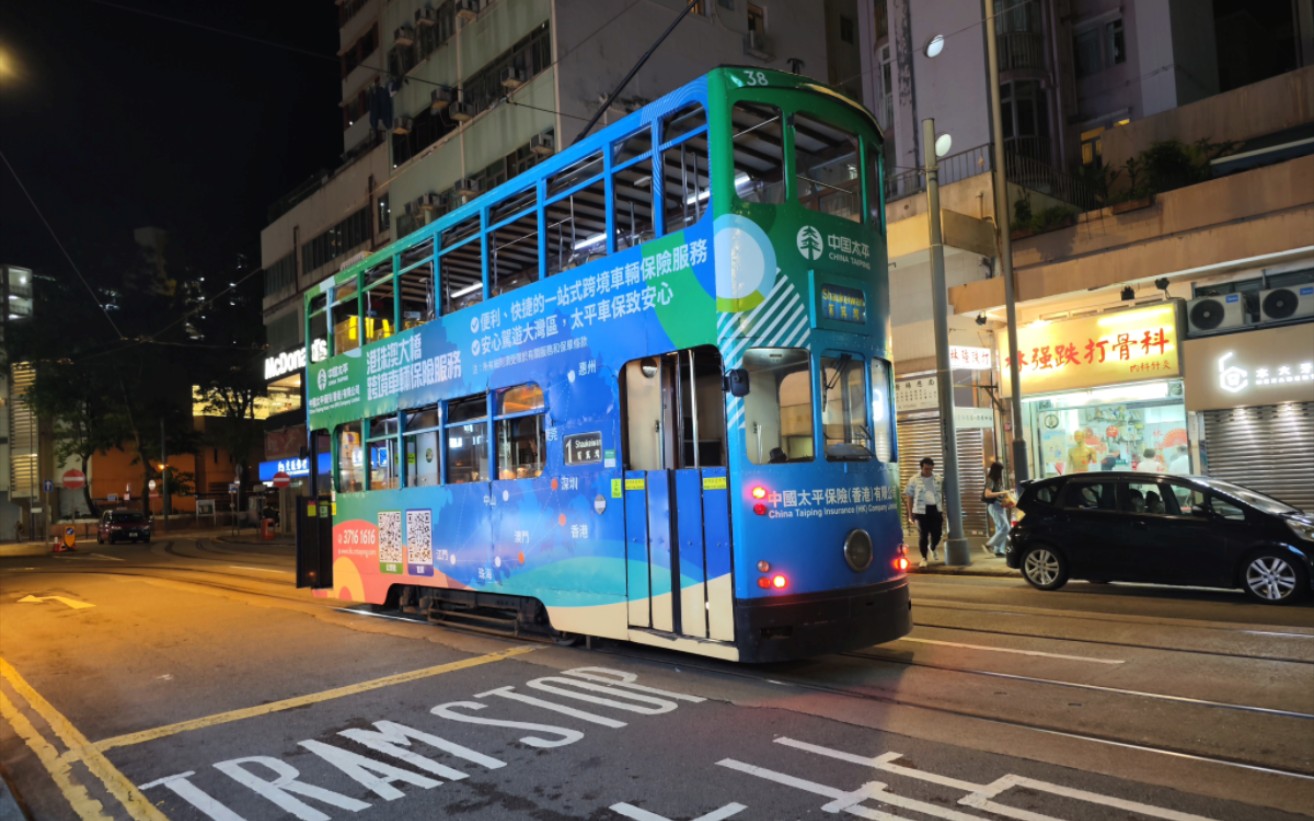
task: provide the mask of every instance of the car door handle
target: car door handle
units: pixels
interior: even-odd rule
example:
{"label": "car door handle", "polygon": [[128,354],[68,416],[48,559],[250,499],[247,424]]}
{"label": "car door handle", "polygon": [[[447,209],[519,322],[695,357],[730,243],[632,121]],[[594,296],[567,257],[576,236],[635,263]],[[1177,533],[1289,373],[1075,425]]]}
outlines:
{"label": "car door handle", "polygon": [[1134,520],[1134,526],[1138,529],[1146,529],[1148,525],[1147,520]]}

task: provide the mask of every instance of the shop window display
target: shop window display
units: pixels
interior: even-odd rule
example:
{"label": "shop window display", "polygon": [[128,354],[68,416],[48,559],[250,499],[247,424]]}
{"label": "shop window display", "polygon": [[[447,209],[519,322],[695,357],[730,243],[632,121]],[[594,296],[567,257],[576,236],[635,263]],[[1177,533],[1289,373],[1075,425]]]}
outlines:
{"label": "shop window display", "polygon": [[1152,385],[1082,391],[1025,399],[1025,415],[1041,461],[1037,475],[1045,477],[1071,473],[1107,470],[1132,470],[1156,473],[1169,472],[1169,461],[1188,443],[1185,408],[1181,398],[1180,381]]}

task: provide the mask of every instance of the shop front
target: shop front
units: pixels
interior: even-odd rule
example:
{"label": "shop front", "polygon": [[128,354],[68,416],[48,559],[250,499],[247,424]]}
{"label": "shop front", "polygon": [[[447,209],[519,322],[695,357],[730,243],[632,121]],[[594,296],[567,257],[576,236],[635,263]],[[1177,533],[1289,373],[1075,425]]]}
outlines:
{"label": "shop front", "polygon": [[[1179,343],[1180,303],[1172,302],[1030,325],[1018,330],[1022,415],[1032,478],[1102,470],[1136,470],[1154,472],[1191,473],[1194,462],[1188,432]],[[1009,354],[1006,338],[1001,340],[1001,359]],[[1008,394],[1008,379],[1002,385]]]}
{"label": "shop front", "polygon": [[[993,410],[989,407],[977,407],[978,403],[988,403],[983,377],[987,382],[992,372],[991,349],[951,345],[950,363],[954,402],[954,422],[964,534],[970,536],[988,535],[989,526],[984,504],[980,498],[984,484],[986,458],[996,453]],[[939,410],[937,374],[933,371],[900,375],[895,384],[900,485],[903,489],[919,470],[918,464],[923,457],[935,460],[937,473],[942,475],[944,464],[944,437]]]}
{"label": "shop front", "polygon": [[1314,510],[1314,322],[1190,340],[1184,342],[1186,369],[1186,408],[1198,419],[1204,470],[1208,475],[1229,480],[1275,497],[1304,510]]}

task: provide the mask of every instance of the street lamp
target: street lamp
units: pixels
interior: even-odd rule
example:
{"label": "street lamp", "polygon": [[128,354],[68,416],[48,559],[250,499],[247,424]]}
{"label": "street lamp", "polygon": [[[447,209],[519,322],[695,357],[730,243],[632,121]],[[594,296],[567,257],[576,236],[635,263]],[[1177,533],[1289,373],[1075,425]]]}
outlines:
{"label": "street lamp", "polygon": [[945,564],[964,566],[971,564],[969,545],[963,535],[953,399],[953,389],[948,340],[948,304],[938,185],[938,157],[947,154],[953,140],[947,133],[936,138],[934,119],[923,119],[923,147],[928,205],[929,245],[932,273],[933,316],[936,345],[936,376],[944,459],[942,500],[948,532],[945,547]]}

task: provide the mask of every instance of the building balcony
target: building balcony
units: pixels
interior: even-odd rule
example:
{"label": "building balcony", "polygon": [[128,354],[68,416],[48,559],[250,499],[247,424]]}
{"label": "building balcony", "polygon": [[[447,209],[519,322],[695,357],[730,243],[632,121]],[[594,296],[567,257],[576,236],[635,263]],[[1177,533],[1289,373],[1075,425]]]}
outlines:
{"label": "building balcony", "polygon": [[1042,71],[1045,67],[1044,44],[1043,35],[1035,32],[1002,32],[997,35],[998,63],[1000,72],[1019,70]]}

